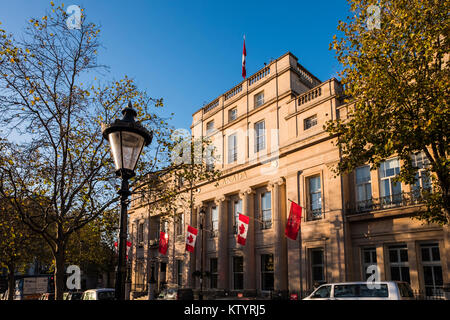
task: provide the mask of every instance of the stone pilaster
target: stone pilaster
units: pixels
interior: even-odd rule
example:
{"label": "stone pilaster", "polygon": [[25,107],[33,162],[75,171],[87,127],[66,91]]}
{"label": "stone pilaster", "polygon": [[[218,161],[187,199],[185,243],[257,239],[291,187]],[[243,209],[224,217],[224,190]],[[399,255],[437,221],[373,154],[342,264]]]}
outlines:
{"label": "stone pilaster", "polygon": [[274,237],[274,291],[284,291],[288,290],[287,267],[287,247],[285,234],[286,216],[285,182],[284,178],[280,178],[270,183],[270,185],[272,192],[272,213]]}
{"label": "stone pilaster", "polygon": [[223,196],[215,200],[218,212],[218,254],[218,289],[228,289],[229,285],[228,276],[228,246],[227,248],[228,240],[228,218],[226,202],[226,198]]}
{"label": "stone pilaster", "polygon": [[246,244],[243,249],[244,255],[243,259],[244,265],[244,291],[249,294],[256,294],[256,269],[255,246],[255,219],[254,198],[255,192],[250,188],[240,193],[240,196],[242,200],[242,214],[249,216],[250,219],[248,229]]}

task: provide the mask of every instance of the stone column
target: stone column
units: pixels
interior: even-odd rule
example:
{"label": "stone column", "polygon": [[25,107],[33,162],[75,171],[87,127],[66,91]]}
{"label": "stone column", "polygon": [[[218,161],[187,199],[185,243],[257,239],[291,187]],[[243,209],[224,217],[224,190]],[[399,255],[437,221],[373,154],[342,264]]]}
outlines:
{"label": "stone column", "polygon": [[228,217],[226,205],[226,198],[223,196],[215,200],[218,212],[218,247],[218,289],[229,289],[228,280],[228,241]]}
{"label": "stone column", "polygon": [[415,241],[408,241],[407,243],[408,257],[408,261],[410,276],[410,284],[412,289],[415,290],[420,290],[419,277],[419,272],[420,272],[419,268],[416,245]]}
{"label": "stone column", "polygon": [[242,214],[249,216],[250,219],[248,229],[247,237],[245,246],[243,248],[244,258],[243,256],[244,272],[244,293],[250,295],[256,295],[256,271],[255,248],[255,225],[254,198],[255,192],[250,187],[243,192],[239,193],[242,200]]}
{"label": "stone column", "polygon": [[283,178],[281,178],[269,184],[272,190],[272,213],[274,237],[274,291],[279,292],[288,290],[287,273],[287,247],[285,234],[286,216],[285,190],[284,188],[285,182]]}

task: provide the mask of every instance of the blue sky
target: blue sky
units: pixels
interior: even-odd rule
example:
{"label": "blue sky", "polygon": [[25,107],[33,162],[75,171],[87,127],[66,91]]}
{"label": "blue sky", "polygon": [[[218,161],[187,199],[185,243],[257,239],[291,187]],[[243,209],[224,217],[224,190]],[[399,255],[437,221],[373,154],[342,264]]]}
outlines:
{"label": "blue sky", "polygon": [[[253,74],[272,58],[276,58],[289,51],[298,57],[300,63],[323,81],[335,76],[340,67],[333,52],[329,50],[329,44],[337,30],[338,20],[343,20],[349,15],[347,0],[309,1],[194,1],[154,0],[150,1],[86,0],[54,1],[58,5],[62,2],[67,7],[74,4],[85,8],[88,20],[102,25],[101,40],[105,48],[100,52],[99,61],[111,67],[108,78],[119,79],[126,75],[132,78],[154,98],[164,98],[166,114],[175,113],[172,125],[176,128],[189,128],[194,112],[241,81],[242,34],[246,34],[247,64],[247,75]],[[50,6],[50,1],[0,0],[0,22],[7,31],[18,35],[30,17],[42,17]]]}

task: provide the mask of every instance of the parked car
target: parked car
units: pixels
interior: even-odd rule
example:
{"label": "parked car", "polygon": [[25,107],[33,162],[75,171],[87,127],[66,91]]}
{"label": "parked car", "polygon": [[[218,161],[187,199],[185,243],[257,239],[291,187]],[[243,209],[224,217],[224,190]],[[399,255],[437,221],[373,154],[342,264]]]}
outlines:
{"label": "parked car", "polygon": [[98,289],[92,289],[84,291],[81,297],[81,300],[114,300],[115,298],[115,289],[111,288],[100,288]]}
{"label": "parked car", "polygon": [[39,300],[55,300],[55,294],[53,293],[44,293],[40,296]]}
{"label": "parked car", "polygon": [[409,284],[405,282],[389,281],[382,281],[378,282],[350,282],[338,283],[324,284],[320,286],[307,297],[302,300],[409,300],[414,299],[414,294]]}
{"label": "parked car", "polygon": [[193,288],[169,288],[161,291],[161,292],[158,296],[157,300],[194,300]]}

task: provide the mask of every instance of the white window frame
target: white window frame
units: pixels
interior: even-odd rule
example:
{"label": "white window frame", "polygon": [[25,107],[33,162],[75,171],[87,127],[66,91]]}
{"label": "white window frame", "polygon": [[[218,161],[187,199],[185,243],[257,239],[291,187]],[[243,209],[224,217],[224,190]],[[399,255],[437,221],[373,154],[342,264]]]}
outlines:
{"label": "white window frame", "polygon": [[[260,208],[261,226],[261,230],[271,229],[273,224],[273,219],[271,203],[272,197],[271,191],[266,191],[261,193],[260,198]],[[263,203],[264,203],[263,199],[265,195],[269,195],[270,199],[269,203],[271,207],[265,208],[263,207]],[[265,214],[266,212],[270,212],[270,219],[266,219],[266,215]]]}
{"label": "white window frame", "polygon": [[304,119],[304,130],[307,130],[317,125],[318,121],[317,116],[317,114],[315,114],[311,116]]}
{"label": "white window frame", "polygon": [[237,161],[237,134],[235,133],[228,136],[228,162],[229,164],[233,163]]}
{"label": "white window frame", "polygon": [[[379,176],[380,202],[383,208],[391,205],[395,205],[397,203],[402,200],[402,187],[400,182],[392,181],[397,176],[400,171],[400,163],[398,158],[393,158],[386,160],[381,163],[379,169]],[[394,173],[395,174],[387,176],[386,170],[383,171],[382,168],[385,163],[394,162],[392,161],[396,161],[398,165],[397,167],[393,167]],[[382,190],[383,190],[382,186],[385,181],[389,181],[389,194],[382,195]],[[400,193],[393,194],[393,188],[394,184],[398,184],[400,187]]]}
{"label": "white window frame", "polygon": [[[366,210],[371,209],[372,205],[372,193],[371,174],[369,165],[366,165],[355,168],[355,184],[356,202],[358,211],[362,211]],[[358,174],[359,170],[363,170],[364,169],[369,169],[369,180],[362,180],[358,181]],[[361,198],[360,189],[362,189],[364,194]]]}
{"label": "white window frame", "polygon": [[233,121],[237,119],[237,108],[235,107],[231,109],[228,112],[229,122]]}
{"label": "white window frame", "polygon": [[264,103],[264,91],[260,92],[256,94],[255,94],[254,98],[254,102],[255,108],[262,106]]}
{"label": "white window frame", "polygon": [[206,123],[206,133],[207,135],[212,133],[214,130],[214,120],[212,120]]}
{"label": "white window frame", "polygon": [[260,151],[265,149],[266,148],[265,135],[265,120],[261,120],[261,121],[256,122],[254,126],[255,138],[255,153],[260,152]]}

